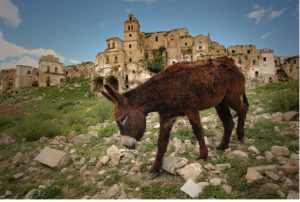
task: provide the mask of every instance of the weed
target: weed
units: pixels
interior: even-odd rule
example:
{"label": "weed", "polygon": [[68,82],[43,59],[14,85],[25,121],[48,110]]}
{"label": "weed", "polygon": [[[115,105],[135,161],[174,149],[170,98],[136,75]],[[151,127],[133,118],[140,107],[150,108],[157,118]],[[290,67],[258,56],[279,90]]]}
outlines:
{"label": "weed", "polygon": [[110,126],[103,128],[101,128],[98,132],[98,137],[108,137],[112,135],[113,135],[113,134],[118,132],[118,127],[117,129],[116,125],[110,125]]}
{"label": "weed", "polygon": [[232,195],[228,194],[219,186],[215,187],[217,186],[209,186],[204,189],[203,193],[202,193],[197,197],[200,199],[233,199],[234,197]]}
{"label": "weed", "polygon": [[271,110],[275,112],[279,111],[283,112],[293,110],[299,111],[299,95],[298,91],[294,91],[290,89],[287,90],[285,90],[275,93],[271,98],[272,101],[270,106]]}
{"label": "weed", "polygon": [[196,139],[194,134],[191,128],[181,128],[176,131],[177,132],[172,133],[173,137],[175,137],[181,140],[191,140],[194,144],[196,140]]}
{"label": "weed", "polygon": [[99,120],[97,121],[103,122],[105,120],[111,120],[114,113],[114,108],[112,103],[106,100],[102,99],[101,102],[97,103],[95,110],[94,109],[95,117]]}
{"label": "weed", "polygon": [[46,187],[47,188],[40,190],[42,191],[37,191],[33,193],[32,198],[35,199],[54,199],[60,194],[60,190],[59,186],[55,185],[54,186]]}

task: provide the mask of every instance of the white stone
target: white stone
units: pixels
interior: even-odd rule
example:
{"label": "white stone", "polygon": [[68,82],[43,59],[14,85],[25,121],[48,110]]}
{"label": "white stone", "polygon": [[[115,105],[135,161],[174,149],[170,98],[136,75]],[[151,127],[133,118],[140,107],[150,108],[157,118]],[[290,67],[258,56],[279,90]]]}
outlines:
{"label": "white stone", "polygon": [[231,164],[227,163],[228,164],[216,164],[216,170],[217,170],[221,171],[227,169],[227,168],[231,168]]}
{"label": "white stone", "polygon": [[189,179],[190,180],[185,181],[187,182],[179,189],[188,195],[193,198],[197,197],[200,192],[202,191],[199,186],[198,184],[197,184],[193,181]]}
{"label": "white stone", "polygon": [[267,161],[271,162],[274,157],[274,156],[270,151],[266,151],[265,153],[265,157]]}
{"label": "white stone", "polygon": [[290,121],[298,117],[298,112],[294,111],[289,111],[283,114],[283,116],[284,120],[289,121]]}
{"label": "white stone", "polygon": [[102,170],[98,171],[99,176],[100,175],[103,175],[106,171],[105,170]]}
{"label": "white stone", "polygon": [[210,184],[214,186],[218,186],[221,185],[222,182],[220,178],[212,178],[209,182]]}
{"label": "white stone", "polygon": [[187,164],[188,160],[189,159],[184,158],[169,156],[165,158],[164,158],[162,166],[163,169],[168,172],[174,175],[176,175],[176,170],[177,170],[183,167]]}
{"label": "white stone", "polygon": [[153,127],[156,129],[160,128],[160,124],[157,124]]}
{"label": "white stone", "polygon": [[250,168],[256,170],[258,172],[262,173],[266,171],[275,171],[279,168],[278,167],[275,163],[274,165],[264,165],[249,167]]}
{"label": "white stone", "polygon": [[12,194],[13,193],[9,190],[8,189],[5,193],[5,197],[10,197]]}
{"label": "white stone", "polygon": [[66,153],[59,150],[54,149],[47,147],[45,147],[38,155],[35,159],[37,161],[52,168],[60,167],[68,163],[69,158],[67,154]]}
{"label": "white stone", "polygon": [[290,190],[288,194],[287,199],[299,199],[299,192],[298,192],[291,190]]}
{"label": "white stone", "polygon": [[191,163],[182,168],[177,170],[177,173],[187,181],[189,179],[190,179],[196,182],[202,177],[203,177],[203,169],[200,163]]}
{"label": "white stone", "polygon": [[276,181],[280,179],[280,177],[275,173],[271,171],[265,171],[265,174],[272,179]]}
{"label": "white stone", "polygon": [[227,157],[230,159],[237,157],[240,158],[248,158],[248,154],[245,152],[239,150],[235,150],[230,152],[227,154]]}
{"label": "white stone", "polygon": [[289,155],[289,151],[287,147],[285,146],[272,146],[271,148],[271,152],[276,156],[284,156]]}
{"label": "white stone", "polygon": [[210,163],[208,163],[204,165],[204,168],[209,171],[214,170],[215,170],[215,166]]}
{"label": "white stone", "polygon": [[248,168],[246,176],[246,179],[248,183],[251,183],[258,180],[262,179],[263,177],[261,174],[254,169],[252,168]]}
{"label": "white stone", "polygon": [[19,173],[17,175],[16,173],[13,177],[15,178],[13,179],[19,179],[23,177],[24,175],[24,173]]}
{"label": "white stone", "polygon": [[248,146],[248,151],[249,151],[255,154],[259,155],[260,153],[260,151],[254,146],[250,146],[249,148]]}
{"label": "white stone", "polygon": [[223,190],[228,194],[231,194],[232,190],[232,187],[226,184],[222,185]]}
{"label": "white stone", "polygon": [[122,155],[118,148],[114,145],[113,145],[107,149],[107,155],[111,160],[111,165],[114,166],[118,165],[121,155]]}

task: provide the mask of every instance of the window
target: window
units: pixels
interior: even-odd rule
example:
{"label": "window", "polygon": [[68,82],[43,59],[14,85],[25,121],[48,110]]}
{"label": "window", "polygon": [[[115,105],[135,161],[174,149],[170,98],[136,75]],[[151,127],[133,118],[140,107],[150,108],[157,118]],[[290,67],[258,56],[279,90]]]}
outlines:
{"label": "window", "polygon": [[125,81],[128,81],[128,75],[125,75]]}
{"label": "window", "polygon": [[126,89],[130,88],[129,87],[128,83],[127,85],[126,83]]}
{"label": "window", "polygon": [[115,62],[119,61],[118,60],[118,57],[116,55],[115,57]]}
{"label": "window", "polygon": [[133,36],[131,35],[133,34],[129,34],[129,37]]}
{"label": "window", "polygon": [[132,71],[132,73],[135,73],[135,71]]}
{"label": "window", "polygon": [[158,37],[157,35],[155,39],[156,41],[157,43],[158,41]]}
{"label": "window", "polygon": [[269,83],[270,83],[274,82],[272,81],[272,77],[269,77]]}
{"label": "window", "polygon": [[108,49],[110,49],[110,43],[108,43]]}
{"label": "window", "polygon": [[235,50],[232,50],[233,55],[235,52]]}
{"label": "window", "polygon": [[256,65],[256,60],[253,60],[253,65]]}
{"label": "window", "polygon": [[132,21],[132,17],[130,17],[129,20]]}
{"label": "window", "polygon": [[189,44],[185,43],[185,47],[186,46]]}
{"label": "window", "polygon": [[55,68],[55,72],[56,74],[58,70],[56,66]]}
{"label": "window", "polygon": [[294,60],[294,64],[297,64],[297,62],[298,61]]}
{"label": "window", "polygon": [[68,71],[66,71],[67,76],[68,75]]}
{"label": "window", "polygon": [[266,61],[266,57],[263,57],[263,61]]}
{"label": "window", "polygon": [[259,73],[258,71],[255,71],[255,78],[257,78]]}
{"label": "window", "polygon": [[200,44],[203,42],[199,41],[199,45]]}
{"label": "window", "polygon": [[251,51],[249,50],[247,50],[247,52],[249,55]]}
{"label": "window", "polygon": [[106,57],[106,64],[109,64],[109,57]]}
{"label": "window", "polygon": [[130,43],[129,46],[130,49],[132,47]]}
{"label": "window", "polygon": [[129,62],[132,62],[132,58],[129,58]]}
{"label": "window", "polygon": [[50,71],[50,66],[47,66],[47,73],[51,72]]}
{"label": "window", "polygon": [[27,74],[31,74],[31,71],[27,71]]}
{"label": "window", "polygon": [[115,42],[112,43],[112,48],[115,48]]}
{"label": "window", "polygon": [[133,25],[131,25],[131,30],[133,30]]}
{"label": "window", "polygon": [[274,60],[274,61],[277,66],[277,60]]}
{"label": "window", "polygon": [[128,30],[130,30],[130,25],[128,25]]}

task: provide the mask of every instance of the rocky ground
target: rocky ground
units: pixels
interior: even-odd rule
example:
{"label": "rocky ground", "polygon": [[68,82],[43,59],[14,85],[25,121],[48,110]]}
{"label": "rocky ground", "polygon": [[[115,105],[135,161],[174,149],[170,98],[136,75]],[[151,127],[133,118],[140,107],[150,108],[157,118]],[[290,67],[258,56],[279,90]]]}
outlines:
{"label": "rocky ground", "polygon": [[[2,135],[0,141],[0,198],[5,199],[23,198],[27,199],[38,198],[119,199],[146,198],[150,199],[159,198],[201,198],[210,199],[215,198],[224,199],[229,198],[234,199],[241,198],[245,199],[264,198],[291,199],[299,198],[299,129],[298,112],[268,112],[264,104],[264,95],[259,95],[253,91],[249,91],[249,96],[251,107],[247,117],[246,126],[246,139],[244,144],[239,143],[234,130],[228,150],[223,152],[215,149],[220,142],[223,131],[221,124],[213,109],[201,113],[206,142],[209,150],[209,157],[207,161],[197,160],[199,148],[191,131],[188,121],[184,118],[177,119],[171,135],[171,139],[160,176],[152,180],[148,178],[150,168],[156,154],[157,134],[159,127],[157,113],[151,113],[147,118],[147,129],[144,136],[138,146],[137,150],[128,150],[121,145],[114,121],[105,121],[96,125],[89,126],[86,133],[79,134],[74,131],[65,136],[57,136],[53,138],[41,137],[38,141],[30,142],[17,142],[10,136]],[[236,125],[237,118],[234,119]]]}

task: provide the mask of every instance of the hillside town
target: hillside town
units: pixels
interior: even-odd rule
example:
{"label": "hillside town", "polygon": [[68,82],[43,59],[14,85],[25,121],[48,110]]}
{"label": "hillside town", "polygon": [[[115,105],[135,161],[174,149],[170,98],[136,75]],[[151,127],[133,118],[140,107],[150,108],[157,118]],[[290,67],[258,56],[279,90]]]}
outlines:
{"label": "hillside town", "polygon": [[65,83],[68,77],[78,77],[83,76],[89,78],[91,82],[91,91],[99,91],[106,83],[121,93],[137,86],[153,76],[158,71],[153,71],[150,66],[157,65],[161,65],[165,68],[178,62],[201,60],[223,56],[227,56],[233,59],[245,76],[247,83],[247,87],[254,87],[265,83],[286,81],[299,79],[299,56],[286,57],[274,55],[273,49],[259,49],[254,45],[234,45],[226,48],[217,42],[212,40],[211,34],[192,36],[190,35],[187,28],[178,28],[167,31],[163,31],[148,33],[141,31],[139,21],[133,14],[129,14],[124,23],[123,31],[124,35],[123,40],[117,37],[111,37],[106,40],[106,49],[96,54],[95,62],[85,62],[76,65],[66,66],[58,60],[60,59],[53,55],[43,55],[40,59],[38,67],[19,65],[12,69],[3,69],[0,73],[0,91],[16,90],[27,87],[60,85]]}

